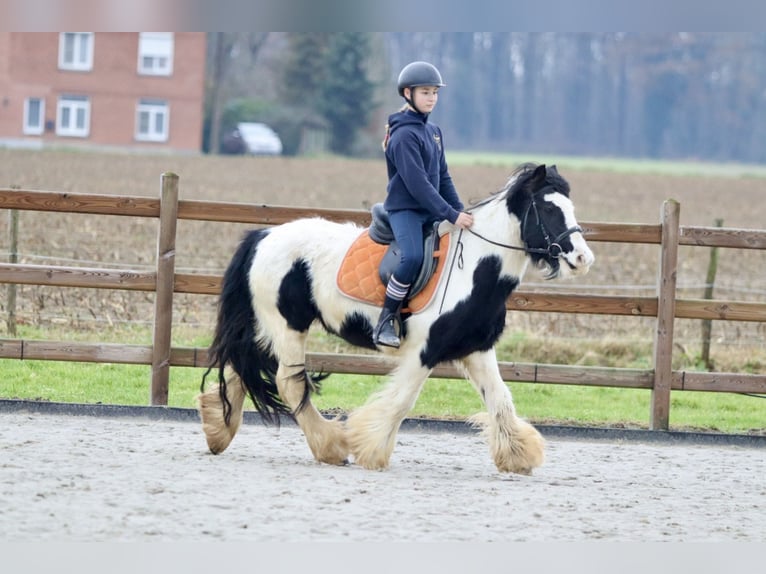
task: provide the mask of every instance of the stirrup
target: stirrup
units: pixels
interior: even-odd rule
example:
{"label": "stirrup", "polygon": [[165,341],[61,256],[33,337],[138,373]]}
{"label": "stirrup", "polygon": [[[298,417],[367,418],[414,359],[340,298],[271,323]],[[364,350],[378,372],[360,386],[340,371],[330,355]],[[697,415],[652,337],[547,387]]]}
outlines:
{"label": "stirrup", "polygon": [[373,332],[373,343],[377,345],[395,348],[399,348],[401,343],[400,338],[396,333],[395,322],[398,324],[400,333],[402,329],[402,324],[400,315],[397,313],[388,315],[378,323]]}

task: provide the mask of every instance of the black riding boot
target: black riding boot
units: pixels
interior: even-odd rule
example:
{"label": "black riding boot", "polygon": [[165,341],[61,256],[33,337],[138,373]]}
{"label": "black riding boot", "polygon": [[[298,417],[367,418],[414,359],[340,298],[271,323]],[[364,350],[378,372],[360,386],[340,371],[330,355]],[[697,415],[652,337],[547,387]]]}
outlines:
{"label": "black riding boot", "polygon": [[402,305],[402,301],[395,300],[387,296],[385,301],[378,323],[373,332],[373,340],[374,344],[388,347],[399,348],[400,344],[400,339],[396,331],[396,323],[401,330],[401,321],[400,310]]}

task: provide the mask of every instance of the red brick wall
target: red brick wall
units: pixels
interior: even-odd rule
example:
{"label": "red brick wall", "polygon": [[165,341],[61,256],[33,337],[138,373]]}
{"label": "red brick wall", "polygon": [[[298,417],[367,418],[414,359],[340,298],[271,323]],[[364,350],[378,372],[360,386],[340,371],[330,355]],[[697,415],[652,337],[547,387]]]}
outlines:
{"label": "red brick wall", "polygon": [[[172,76],[146,76],[138,74],[138,33],[95,33],[93,69],[85,72],[58,69],[59,33],[0,33],[0,139],[22,138],[23,105],[25,97],[44,97],[46,101],[46,119],[55,122],[57,99],[61,94],[86,95],[90,98],[90,134],[88,138],[63,138],[55,135],[55,131],[45,132],[43,140],[76,145],[80,143],[149,148],[153,147],[187,151],[201,150],[205,72],[205,33],[175,33]],[[165,99],[169,105],[169,138],[167,142],[143,142],[135,140],[135,109],[140,98]],[[9,72],[4,77],[3,68]]]}

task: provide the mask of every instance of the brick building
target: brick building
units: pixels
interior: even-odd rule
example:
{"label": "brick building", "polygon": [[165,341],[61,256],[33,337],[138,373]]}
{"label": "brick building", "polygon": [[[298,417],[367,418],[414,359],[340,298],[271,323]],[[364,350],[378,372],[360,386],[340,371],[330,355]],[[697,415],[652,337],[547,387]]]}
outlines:
{"label": "brick building", "polygon": [[202,142],[206,44],[206,33],[93,33],[89,32],[35,33],[0,32],[0,146],[41,148],[51,146],[112,147],[122,149],[158,150],[177,152],[200,152]]}

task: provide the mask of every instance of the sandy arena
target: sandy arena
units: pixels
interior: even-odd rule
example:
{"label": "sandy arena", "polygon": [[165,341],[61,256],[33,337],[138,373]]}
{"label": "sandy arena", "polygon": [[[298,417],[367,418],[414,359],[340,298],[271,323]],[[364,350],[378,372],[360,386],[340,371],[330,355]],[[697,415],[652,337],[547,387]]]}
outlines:
{"label": "sandy arena", "polygon": [[199,423],[191,415],[180,419],[139,416],[80,416],[5,403],[0,410],[0,539],[7,541],[407,541],[764,541],[766,537],[766,465],[762,437],[740,444],[704,444],[548,435],[547,463],[531,477],[498,474],[479,435],[469,430],[423,430],[419,424],[403,428],[388,471],[372,472],[353,465],[338,468],[314,462],[298,428],[288,423],[278,429],[245,423],[229,449],[220,456],[209,455]]}

